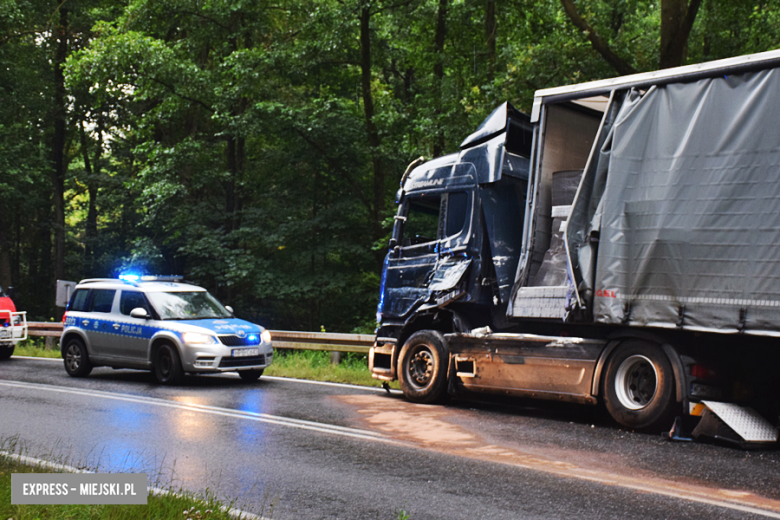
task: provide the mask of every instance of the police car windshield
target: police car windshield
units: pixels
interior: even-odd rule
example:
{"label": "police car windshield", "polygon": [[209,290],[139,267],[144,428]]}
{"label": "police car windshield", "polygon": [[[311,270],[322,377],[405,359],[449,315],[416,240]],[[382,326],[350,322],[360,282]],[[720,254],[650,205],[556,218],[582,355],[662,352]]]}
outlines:
{"label": "police car windshield", "polygon": [[153,306],[163,320],[185,320],[219,318],[228,318],[233,316],[215,298],[205,291],[189,292],[150,292],[146,293]]}

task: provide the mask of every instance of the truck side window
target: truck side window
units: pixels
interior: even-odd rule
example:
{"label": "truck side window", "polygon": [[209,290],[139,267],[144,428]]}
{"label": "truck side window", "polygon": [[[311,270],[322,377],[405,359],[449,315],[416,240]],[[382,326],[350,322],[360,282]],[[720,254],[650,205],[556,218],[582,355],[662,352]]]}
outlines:
{"label": "truck side window", "polygon": [[91,307],[90,311],[93,312],[110,313],[116,290],[94,289],[91,301]]}
{"label": "truck side window", "polygon": [[123,290],[120,297],[120,310],[121,314],[129,316],[132,310],[136,308],[142,308],[149,312],[149,309],[144,296],[140,291],[127,291]]}
{"label": "truck side window", "polygon": [[79,289],[74,292],[67,310],[74,311],[86,311],[87,309],[88,289]]}
{"label": "truck side window", "polygon": [[447,194],[447,210],[446,219],[445,236],[448,237],[458,234],[463,229],[466,219],[467,206],[468,200],[466,192],[455,192]]}
{"label": "truck side window", "polygon": [[437,234],[441,202],[441,196],[425,196],[421,197],[410,198],[407,220],[404,226],[403,235],[403,245],[408,246],[431,242],[437,239]]}

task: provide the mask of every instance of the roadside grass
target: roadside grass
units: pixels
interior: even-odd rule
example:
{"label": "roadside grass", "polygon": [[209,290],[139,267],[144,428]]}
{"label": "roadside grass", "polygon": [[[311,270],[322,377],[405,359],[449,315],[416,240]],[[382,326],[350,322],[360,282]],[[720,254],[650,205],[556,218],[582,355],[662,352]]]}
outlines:
{"label": "roadside grass", "polygon": [[[345,383],[363,386],[380,387],[382,383],[372,377],[368,369],[367,355],[354,353],[342,353],[340,363],[336,365],[331,363],[329,352],[285,349],[275,349],[273,364],[265,370],[264,374],[271,376],[295,378],[318,381]],[[44,338],[33,337],[16,345],[14,356],[21,356],[55,358],[61,358],[61,353],[57,345],[47,351]],[[390,387],[396,389],[400,388],[397,382],[391,382]]]}
{"label": "roadside grass", "polygon": [[199,497],[187,492],[165,493],[157,495],[149,494],[146,505],[11,505],[11,482],[13,473],[56,473],[60,471],[28,465],[5,455],[0,455],[0,518],[11,520],[144,520],[235,520],[239,517],[228,512],[231,506],[225,506],[213,496]]}
{"label": "roadside grass", "polygon": [[28,337],[28,339],[17,344],[14,350],[14,356],[21,356],[55,358],[61,358],[61,354],[58,343],[55,343],[54,348],[46,350],[45,338],[41,337]]}
{"label": "roadside grass", "polygon": [[[381,381],[374,379],[368,369],[367,355],[363,354],[351,353],[342,353],[340,362],[336,365],[332,364],[329,352],[321,351],[275,349],[275,355],[272,365],[266,369],[264,373],[271,376],[284,377],[331,382],[345,383],[365,386],[378,387],[382,385]],[[389,387],[399,389],[398,382],[392,382]]]}

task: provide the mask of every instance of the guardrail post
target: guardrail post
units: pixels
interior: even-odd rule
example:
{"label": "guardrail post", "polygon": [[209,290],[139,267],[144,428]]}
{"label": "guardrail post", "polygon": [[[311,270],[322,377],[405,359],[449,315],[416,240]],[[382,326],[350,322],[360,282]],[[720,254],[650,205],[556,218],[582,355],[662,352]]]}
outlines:
{"label": "guardrail post", "polygon": [[46,336],[45,339],[45,350],[51,350],[54,348],[55,340],[57,338],[50,336]]}
{"label": "guardrail post", "polygon": [[335,351],[331,351],[330,354],[330,361],[332,365],[336,365],[340,364],[341,352]]}

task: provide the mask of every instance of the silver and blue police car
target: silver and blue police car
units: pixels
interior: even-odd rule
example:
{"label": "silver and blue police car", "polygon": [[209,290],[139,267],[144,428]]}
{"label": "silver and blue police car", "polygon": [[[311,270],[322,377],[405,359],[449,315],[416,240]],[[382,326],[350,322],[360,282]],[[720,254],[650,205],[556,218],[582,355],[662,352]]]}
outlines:
{"label": "silver and blue police car", "polygon": [[156,380],[164,384],[178,384],[185,373],[215,373],[236,371],[243,380],[256,381],[274,358],[270,332],[258,325],[236,318],[231,308],[224,306],[203,288],[182,281],[177,277],[133,276],[114,279],[84,279],[76,286],[63,319],[64,328],[60,344],[66,372],[73,377],[86,377],[95,366],[151,370]]}

